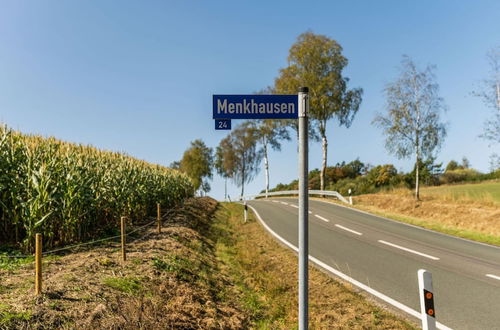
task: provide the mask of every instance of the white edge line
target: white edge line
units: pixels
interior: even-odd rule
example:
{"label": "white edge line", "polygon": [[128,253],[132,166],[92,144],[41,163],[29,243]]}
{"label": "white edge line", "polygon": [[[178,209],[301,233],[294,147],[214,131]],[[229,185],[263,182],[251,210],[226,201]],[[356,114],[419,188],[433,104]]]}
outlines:
{"label": "white edge line", "polygon": [[343,226],[339,224],[335,224],[335,226],[339,228],[355,234],[358,235],[362,235],[362,233],[356,231]]}
{"label": "white edge line", "polygon": [[[415,310],[375,290],[337,270],[315,258],[309,255],[309,260],[313,262],[319,266],[327,270],[333,274],[348,282],[373,295],[399,309],[407,313],[420,320],[421,318],[421,314]],[[250,205],[248,205],[253,211],[256,215],[259,221],[264,227],[268,232],[281,242],[296,252],[298,252],[298,248],[275,233],[262,219],[259,213]],[[437,328],[445,330],[452,330],[452,329],[439,322],[436,322]]]}
{"label": "white edge line", "polygon": [[297,205],[293,204],[289,204],[290,206],[298,209],[299,207]]}
{"label": "white edge line", "polygon": [[309,214],[313,214],[313,212],[312,211],[308,211]]}
{"label": "white edge line", "polygon": [[407,252],[422,256],[433,260],[440,260],[440,258],[436,257],[414,250],[392,243],[382,240],[378,240],[378,242],[379,242],[386,245],[403,250]]}
{"label": "white edge line", "polygon": [[491,274],[486,274],[486,276],[497,280],[500,280],[500,276],[498,276]]}
{"label": "white edge line", "polygon": [[448,237],[465,241],[471,243],[473,243],[493,248],[500,249],[500,246],[497,246],[486,243],[475,241],[461,237],[451,235],[415,225],[384,217],[371,213],[351,207],[339,204],[318,199],[309,199],[311,200],[337,206],[351,210],[368,215],[387,221],[388,221],[402,225],[408,226],[440,235]]}
{"label": "white edge line", "polygon": [[319,215],[315,214],[315,218],[316,217],[326,222],[329,222],[329,220]]}

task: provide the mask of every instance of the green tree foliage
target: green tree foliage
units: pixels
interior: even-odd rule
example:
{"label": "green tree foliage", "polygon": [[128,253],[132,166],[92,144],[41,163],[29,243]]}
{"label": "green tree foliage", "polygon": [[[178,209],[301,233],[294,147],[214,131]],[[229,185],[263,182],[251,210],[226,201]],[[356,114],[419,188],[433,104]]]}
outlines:
{"label": "green tree foliage", "polygon": [[219,144],[216,149],[215,156],[215,163],[214,165],[218,175],[224,178],[225,184],[225,199],[227,199],[227,180],[234,178],[234,173],[236,169],[236,154],[231,143],[231,139],[227,137],[225,139],[221,140]]}
{"label": "green tree foliage", "polygon": [[415,64],[408,56],[403,57],[400,75],[395,82],[388,84],[385,90],[387,101],[387,115],[376,115],[373,123],[382,129],[386,137],[385,145],[389,152],[400,158],[407,158],[414,154],[416,171],[415,180],[415,198],[419,200],[419,164],[421,160],[432,156],[433,152],[439,148],[446,135],[445,125],[440,120],[441,111],[445,110],[444,101],[438,94],[439,86],[435,81],[434,68],[429,66],[424,70],[419,70]]}
{"label": "green tree foliage", "polygon": [[248,122],[244,122],[239,125],[219,143],[216,155],[216,165],[223,177],[229,178],[239,187],[241,187],[241,198],[244,194],[244,185],[252,181],[259,171],[259,166],[262,156],[257,147],[259,137],[256,129],[254,125]]}
{"label": "green tree foliage", "polygon": [[453,171],[459,168],[460,165],[455,160],[451,160],[447,165],[445,170],[446,172]]}
{"label": "green tree foliage", "polygon": [[341,125],[349,127],[361,103],[362,88],[348,89],[349,79],[342,74],[349,61],[342,55],[342,47],[335,41],[323,35],[317,35],[311,32],[307,32],[300,35],[297,41],[290,49],[288,58],[289,66],[280,70],[280,75],[275,81],[275,93],[296,94],[299,88],[303,86],[309,87],[310,93],[310,110],[309,115],[312,125],[311,131],[313,139],[319,132],[322,142],[322,164],[320,176],[320,188],[325,189],[325,178],[327,166],[327,149],[328,145],[327,134],[327,123],[335,117]]}
{"label": "green tree foliage", "polygon": [[392,179],[398,175],[397,171],[395,167],[391,164],[387,164],[385,165],[381,165],[373,167],[367,174],[367,180],[371,183],[376,187],[385,186],[390,184]]}
{"label": "green tree foliage", "polygon": [[[435,163],[435,157],[430,157],[425,160],[419,162],[419,166],[418,170],[419,176],[419,181],[428,186],[440,185],[440,178],[443,173],[442,167],[442,163]],[[409,187],[415,187],[417,169],[414,167],[412,171],[406,175],[404,179]]]}
{"label": "green tree foliage", "polygon": [[462,169],[469,169],[471,166],[469,161],[465,156],[464,158],[463,156],[462,161],[460,164],[456,161],[455,160],[451,160],[447,165],[445,169],[445,172],[447,172]]}
{"label": "green tree foliage", "polygon": [[179,165],[180,170],[186,173],[192,180],[195,190],[200,190],[204,192],[210,191],[210,186],[207,180],[212,178],[213,164],[213,152],[212,148],[207,147],[201,139],[198,139],[191,142],[191,146],[185,151]]}

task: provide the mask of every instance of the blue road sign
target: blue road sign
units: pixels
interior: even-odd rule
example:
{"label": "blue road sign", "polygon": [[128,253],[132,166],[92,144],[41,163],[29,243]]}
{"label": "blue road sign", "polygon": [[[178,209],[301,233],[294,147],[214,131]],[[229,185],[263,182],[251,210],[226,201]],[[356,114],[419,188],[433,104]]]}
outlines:
{"label": "blue road sign", "polygon": [[215,122],[215,129],[218,130],[231,130],[231,120],[225,119],[216,119]]}
{"label": "blue road sign", "polygon": [[213,119],[294,119],[298,118],[298,95],[213,95]]}

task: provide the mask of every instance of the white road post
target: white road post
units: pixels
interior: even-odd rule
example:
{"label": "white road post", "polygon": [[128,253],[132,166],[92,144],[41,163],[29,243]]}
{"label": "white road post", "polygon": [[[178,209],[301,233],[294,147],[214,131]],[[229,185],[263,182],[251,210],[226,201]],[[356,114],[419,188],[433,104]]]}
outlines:
{"label": "white road post", "polygon": [[418,275],[419,293],[421,310],[422,330],[436,330],[436,323],[434,303],[434,297],[432,281],[432,274],[424,269],[418,270]]}
{"label": "white road post", "polygon": [[352,199],[351,193],[352,193],[351,189],[348,190],[349,196],[349,204],[352,205],[353,204]]}
{"label": "white road post", "polygon": [[307,87],[300,87],[298,95],[298,120],[299,142],[299,162],[298,167],[299,173],[299,213],[298,215],[299,249],[299,330],[308,330],[308,197],[308,117],[309,99]]}
{"label": "white road post", "polygon": [[244,221],[246,224],[247,220],[247,210],[248,208],[246,200],[244,200]]}

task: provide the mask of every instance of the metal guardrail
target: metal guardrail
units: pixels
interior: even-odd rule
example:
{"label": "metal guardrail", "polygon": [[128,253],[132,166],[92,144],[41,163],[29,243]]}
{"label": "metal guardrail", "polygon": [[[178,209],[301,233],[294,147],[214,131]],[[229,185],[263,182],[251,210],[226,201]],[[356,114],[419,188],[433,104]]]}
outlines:
{"label": "metal guardrail", "polygon": [[[248,200],[263,197],[265,198],[270,196],[291,195],[298,195],[298,190],[290,190],[288,191],[268,192],[267,197],[265,193],[254,195],[248,195],[243,197],[244,200]],[[309,195],[315,195],[332,196],[337,198],[341,201],[349,205],[349,201],[339,193],[336,191],[331,191],[313,190],[309,190]]]}

